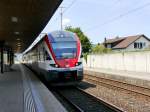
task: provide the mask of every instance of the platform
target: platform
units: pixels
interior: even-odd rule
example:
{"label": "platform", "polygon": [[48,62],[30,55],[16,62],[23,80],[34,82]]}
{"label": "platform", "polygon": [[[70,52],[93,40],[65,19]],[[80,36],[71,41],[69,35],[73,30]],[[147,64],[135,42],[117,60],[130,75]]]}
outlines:
{"label": "platform", "polygon": [[113,70],[109,69],[95,68],[84,68],[84,74],[95,75],[105,78],[112,79],[124,82],[135,85],[144,87],[149,88],[150,88],[150,73],[137,72],[129,71]]}
{"label": "platform", "polygon": [[0,112],[66,112],[66,110],[61,104],[53,95],[40,81],[30,70],[23,65],[13,65],[11,69],[3,74],[0,74]]}

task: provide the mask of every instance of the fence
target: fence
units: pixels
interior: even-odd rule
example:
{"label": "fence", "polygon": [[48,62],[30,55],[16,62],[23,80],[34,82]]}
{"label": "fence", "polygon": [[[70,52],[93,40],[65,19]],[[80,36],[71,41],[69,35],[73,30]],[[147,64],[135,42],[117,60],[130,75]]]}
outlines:
{"label": "fence", "polygon": [[106,54],[92,55],[88,55],[87,59],[87,63],[84,59],[83,63],[84,67],[100,68],[116,70],[125,70],[129,71],[144,72],[150,73],[150,51],[145,51],[141,52],[130,52],[122,53]]}

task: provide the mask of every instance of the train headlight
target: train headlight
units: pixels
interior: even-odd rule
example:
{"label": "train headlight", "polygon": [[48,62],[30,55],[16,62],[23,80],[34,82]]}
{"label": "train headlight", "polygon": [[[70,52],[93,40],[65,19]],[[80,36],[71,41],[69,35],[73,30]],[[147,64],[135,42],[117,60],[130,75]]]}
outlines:
{"label": "train headlight", "polygon": [[58,67],[57,63],[56,65],[55,63],[55,67]]}
{"label": "train headlight", "polygon": [[77,66],[81,65],[83,63],[81,62],[77,62],[76,65]]}
{"label": "train headlight", "polygon": [[76,66],[78,66],[78,62],[77,61]]}
{"label": "train headlight", "polygon": [[54,67],[58,67],[56,68],[60,67],[56,64],[50,64],[50,66]]}

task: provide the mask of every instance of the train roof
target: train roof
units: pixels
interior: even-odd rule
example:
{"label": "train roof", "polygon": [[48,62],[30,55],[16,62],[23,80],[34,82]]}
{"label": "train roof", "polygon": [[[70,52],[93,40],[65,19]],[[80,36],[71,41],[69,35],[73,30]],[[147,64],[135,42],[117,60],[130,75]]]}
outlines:
{"label": "train roof", "polygon": [[70,41],[77,41],[76,36],[76,34],[68,31],[61,31],[57,30],[59,31],[55,31],[48,33],[41,33],[36,39],[28,48],[25,52],[22,53],[25,54],[28,52],[37,44],[47,35],[50,41],[52,42],[56,42],[65,41],[63,42]]}
{"label": "train roof", "polygon": [[76,36],[76,34],[68,31],[55,31],[47,34],[50,41],[51,42],[55,42],[66,41],[64,42],[69,41],[77,41]]}

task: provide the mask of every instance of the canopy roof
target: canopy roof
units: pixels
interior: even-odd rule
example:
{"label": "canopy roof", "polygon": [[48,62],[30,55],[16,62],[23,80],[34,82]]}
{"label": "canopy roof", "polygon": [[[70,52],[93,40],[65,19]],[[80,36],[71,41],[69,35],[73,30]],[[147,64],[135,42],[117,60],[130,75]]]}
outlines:
{"label": "canopy roof", "polygon": [[14,52],[23,52],[26,48],[30,47],[29,46],[39,34],[43,29],[46,25],[62,1],[63,0],[1,0],[0,3],[0,42],[4,41],[6,46],[9,46],[13,48]]}

